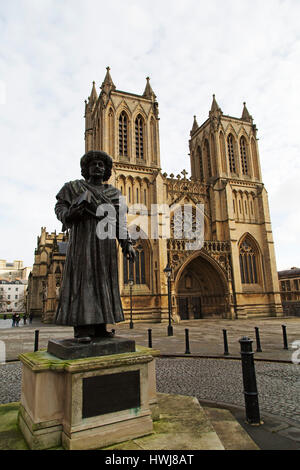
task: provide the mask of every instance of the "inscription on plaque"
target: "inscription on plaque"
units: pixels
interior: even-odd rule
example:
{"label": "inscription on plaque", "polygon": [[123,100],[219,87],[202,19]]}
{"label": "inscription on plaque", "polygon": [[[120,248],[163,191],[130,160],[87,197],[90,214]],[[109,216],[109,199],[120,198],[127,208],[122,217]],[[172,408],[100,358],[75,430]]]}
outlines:
{"label": "inscription on plaque", "polygon": [[82,390],[83,390],[82,411],[82,417],[86,418],[119,411],[127,409],[140,407],[140,371],[129,371],[127,372],[90,377],[83,379]]}

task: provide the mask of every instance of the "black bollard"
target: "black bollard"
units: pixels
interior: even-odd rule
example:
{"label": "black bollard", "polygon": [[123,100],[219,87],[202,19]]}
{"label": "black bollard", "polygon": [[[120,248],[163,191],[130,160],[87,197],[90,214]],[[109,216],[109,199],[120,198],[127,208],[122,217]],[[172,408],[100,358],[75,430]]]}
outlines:
{"label": "black bollard", "polygon": [[186,347],[185,354],[190,354],[191,352],[190,353],[189,338],[189,330],[187,329],[185,329],[185,345]]}
{"label": "black bollard", "polygon": [[286,326],[284,325],[282,325],[283,337],[284,349],[288,350],[288,343],[286,330]]}
{"label": "black bollard", "polygon": [[148,329],[148,347],[151,348],[152,348],[152,330],[150,329]]}
{"label": "black bollard", "polygon": [[249,337],[244,337],[239,340],[241,347],[241,354],[242,366],[243,380],[245,401],[246,415],[246,419],[249,424],[256,425],[262,424],[260,417],[257,388],[255,371],[254,358],[254,354],[252,351],[252,341]]}
{"label": "black bollard", "polygon": [[35,335],[34,348],[34,352],[38,351],[39,341],[39,330],[35,330]]}
{"label": "black bollard", "polygon": [[226,329],[223,329],[223,333],[224,345],[224,355],[229,355],[228,344],[227,337],[227,333]]}
{"label": "black bollard", "polygon": [[259,328],[257,327],[255,327],[256,341],[257,349],[256,347],[256,352],[262,352],[260,341]]}

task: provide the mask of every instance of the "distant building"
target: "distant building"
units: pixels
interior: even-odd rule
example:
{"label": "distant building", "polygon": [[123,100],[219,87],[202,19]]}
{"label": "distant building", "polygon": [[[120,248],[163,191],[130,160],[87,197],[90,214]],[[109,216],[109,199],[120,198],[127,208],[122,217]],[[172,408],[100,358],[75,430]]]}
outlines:
{"label": "distant building", "polygon": [[0,279],[0,312],[4,314],[7,313],[25,313],[26,309],[26,298],[27,280],[19,280],[11,281]]}
{"label": "distant building", "polygon": [[294,267],[288,270],[279,271],[278,276],[280,287],[280,291],[282,303],[283,310],[285,315],[295,315],[300,316],[300,268]]}
{"label": "distant building", "polygon": [[27,312],[35,317],[41,317],[43,321],[52,323],[56,309],[62,275],[65,260],[67,241],[67,236],[61,233],[57,235],[56,232],[50,233],[46,232],[46,228],[42,226],[41,235],[37,239],[37,247],[35,251],[34,264],[28,279]]}
{"label": "distant building", "polygon": [[23,261],[19,260],[16,260],[12,262],[8,262],[5,260],[0,260],[0,278],[2,279],[6,279],[10,281],[18,280],[19,279],[23,280],[27,280],[30,272],[31,271],[31,267],[24,267],[23,265]]}

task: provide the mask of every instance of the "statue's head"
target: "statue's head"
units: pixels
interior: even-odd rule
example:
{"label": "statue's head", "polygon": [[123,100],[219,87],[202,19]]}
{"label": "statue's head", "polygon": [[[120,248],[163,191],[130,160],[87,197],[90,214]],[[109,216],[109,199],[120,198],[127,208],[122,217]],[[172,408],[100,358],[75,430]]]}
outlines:
{"label": "statue's head", "polygon": [[87,180],[90,177],[89,170],[90,163],[98,159],[102,161],[104,165],[105,169],[103,180],[103,181],[107,181],[110,178],[112,169],[113,161],[111,157],[106,153],[103,151],[89,151],[82,157],[80,161],[81,171],[82,176]]}

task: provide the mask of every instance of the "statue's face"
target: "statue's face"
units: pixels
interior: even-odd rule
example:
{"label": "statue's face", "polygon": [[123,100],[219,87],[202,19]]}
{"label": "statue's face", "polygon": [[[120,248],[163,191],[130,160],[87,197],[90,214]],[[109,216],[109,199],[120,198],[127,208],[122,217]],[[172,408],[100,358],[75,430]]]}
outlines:
{"label": "statue's face", "polygon": [[102,176],[103,178],[105,171],[105,166],[102,160],[100,159],[95,159],[91,161],[89,165],[89,176],[92,177],[98,177]]}

